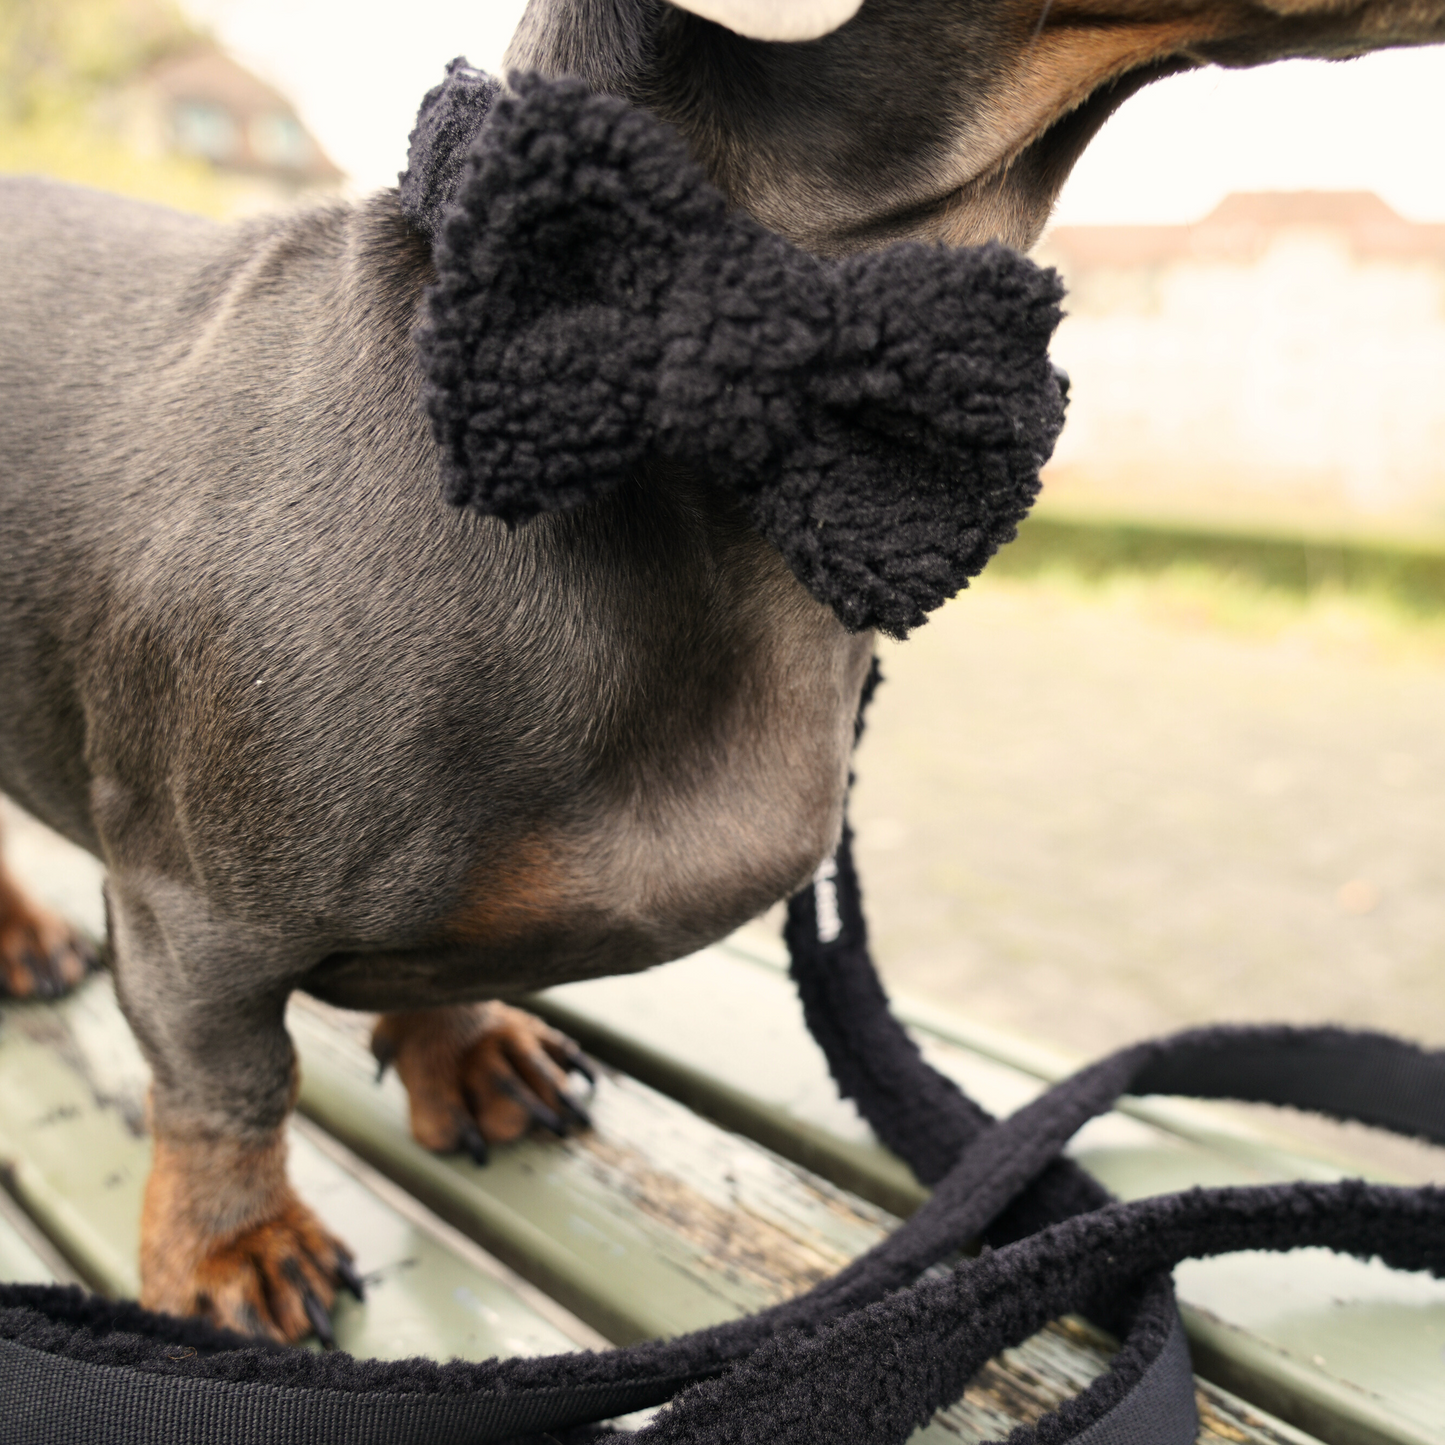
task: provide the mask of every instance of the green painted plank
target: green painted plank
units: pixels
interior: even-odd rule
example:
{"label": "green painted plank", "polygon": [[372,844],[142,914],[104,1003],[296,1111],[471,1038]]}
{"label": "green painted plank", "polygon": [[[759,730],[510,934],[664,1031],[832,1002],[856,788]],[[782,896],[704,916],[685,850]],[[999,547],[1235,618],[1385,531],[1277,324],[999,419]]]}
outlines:
{"label": "green painted plank", "polygon": [[[89,1284],[114,1297],[136,1295],[140,1202],[151,1150],[143,1125],[147,1072],[118,1010],[107,978],[99,977],[59,1004],[8,1005],[0,1038],[0,1157],[7,1165],[14,1195]],[[566,1316],[552,1309],[548,1318],[506,1281],[497,1265],[489,1271],[383,1200],[303,1131],[293,1130],[290,1142],[291,1173],[298,1190],[353,1249],[369,1289],[365,1306],[342,1296],[333,1319],[340,1347],[363,1357],[398,1358],[419,1354],[442,1358],[551,1353],[598,1342],[590,1331],[565,1328]]]}
{"label": "green painted plank", "polygon": [[[73,1041],[61,1022],[64,1005],[8,1005],[0,1035],[0,1155],[9,1167],[13,1193],[87,1283],[106,1294],[133,1297],[138,1293],[137,1252],[142,1190],[150,1159],[149,1141],[128,1122],[123,1107],[99,1095],[74,1062]],[[85,991],[85,1003],[106,984],[100,980]]]}
{"label": "green painted plank", "polygon": [[[404,1092],[391,1076],[376,1084],[364,1028],[354,1017],[308,1003],[293,1007],[289,1023],[303,1063],[301,1107],[311,1118],[602,1331],[621,1341],[678,1333],[753,1310],[803,1290],[896,1227],[896,1218],[694,1115],[687,1107],[606,1068],[590,1106],[596,1131],[564,1141],[533,1138],[494,1152],[488,1166],[429,1154],[408,1137]],[[991,1362],[961,1400],[915,1437],[915,1445],[999,1440],[1018,1424],[1034,1422],[1106,1368],[1109,1345],[1081,1324],[1065,1321]],[[1298,1445],[1302,1438],[1216,1392],[1206,1394],[1208,1409],[1200,1441]]]}
{"label": "green painted plank", "polygon": [[393,1074],[377,1084],[364,1032],[315,1007],[294,1007],[288,1021],[302,1062],[301,1109],[326,1130],[608,1337],[623,1342],[680,1333],[763,1307],[836,1270],[890,1226],[891,1217],[691,1114],[687,1109],[622,1075],[605,1072],[589,1107],[598,1128],[592,1133],[563,1141],[534,1137],[497,1151],[484,1169],[462,1156],[434,1156],[409,1138],[405,1093]]}
{"label": "green painted plank", "polygon": [[1445,1372],[1445,1294],[1438,1280],[1392,1272],[1376,1261],[1367,1264],[1311,1248],[1288,1256],[1250,1252],[1208,1262],[1188,1261],[1175,1272],[1197,1366],[1221,1383],[1341,1445],[1438,1445],[1445,1440],[1445,1411],[1441,1405]]}
{"label": "green painted plank", "polygon": [[[1185,1317],[1211,1372],[1251,1398],[1341,1445],[1445,1439],[1445,1380],[1440,1343],[1445,1325],[1445,1284],[1313,1251],[1301,1256],[1244,1255],[1183,1265],[1178,1274],[1183,1299],[1199,1302]],[[602,1057],[624,1063],[648,1081],[866,1195],[896,1207],[909,1201],[898,1163],[876,1146],[850,1106],[839,1103],[779,962],[734,947],[714,949],[646,975],[563,986],[535,999],[540,1010]],[[1069,1151],[1116,1193],[1131,1198],[1203,1185],[1268,1183],[1290,1178],[1339,1178],[1338,1168],[1301,1150],[1287,1150],[1207,1103],[1135,1099],[1080,1131]],[[995,1113],[1009,1113],[1070,1067],[1059,1056],[1022,1044],[1012,1060],[1007,1039],[905,1002],[899,1007],[931,1061]]]}
{"label": "green painted plank", "polygon": [[71,1282],[73,1273],[50,1244],[8,1194],[0,1189],[0,1280],[17,1283],[49,1284]]}

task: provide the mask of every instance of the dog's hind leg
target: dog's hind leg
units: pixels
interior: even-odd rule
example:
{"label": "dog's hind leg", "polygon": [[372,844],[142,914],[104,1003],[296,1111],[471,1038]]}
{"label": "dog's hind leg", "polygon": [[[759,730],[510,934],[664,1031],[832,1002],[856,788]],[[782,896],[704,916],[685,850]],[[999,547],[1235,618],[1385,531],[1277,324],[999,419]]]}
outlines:
{"label": "dog's hind leg", "polygon": [[412,1135],[424,1146],[440,1153],[464,1150],[480,1163],[486,1162],[487,1145],[515,1141],[535,1123],[556,1134],[590,1124],[584,1106],[570,1088],[568,1075],[575,1072],[591,1079],[591,1070],[580,1050],[570,1039],[531,1014],[496,1001],[479,1004],[383,1014],[373,1032],[372,1047],[381,1069],[393,1064],[408,1092]]}
{"label": "dog's hind leg", "polygon": [[54,998],[76,986],[96,965],[96,954],[90,944],[67,925],[59,916],[30,899],[0,859],[0,994],[18,998]]}
{"label": "dog's hind leg", "polygon": [[293,971],[278,941],[207,917],[203,901],[173,881],[124,875],[111,877],[108,890],[117,997],[152,1069],[150,1112],[155,1154],[144,1197],[141,1237],[141,1303],[178,1315],[200,1315],[242,1332],[293,1342],[313,1332],[330,1342],[329,1310],[339,1285],[361,1292],[347,1251],[294,1193],[287,1177],[285,1123],[296,1097],[299,1073],[283,1017]]}

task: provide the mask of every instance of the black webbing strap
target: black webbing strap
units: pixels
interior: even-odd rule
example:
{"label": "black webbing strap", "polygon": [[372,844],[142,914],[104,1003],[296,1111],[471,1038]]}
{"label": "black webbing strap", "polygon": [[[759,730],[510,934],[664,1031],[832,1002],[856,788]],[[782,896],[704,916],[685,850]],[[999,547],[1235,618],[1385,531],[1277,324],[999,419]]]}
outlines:
{"label": "black webbing strap", "polygon": [[323,1388],[288,1388],[271,1383],[164,1375],[57,1356],[0,1338],[0,1442],[33,1445],[116,1445],[120,1442],[206,1442],[235,1442],[240,1445],[318,1445],[322,1442],[353,1445],[461,1445],[535,1434],[559,1413],[603,1419],[628,1408],[630,1386],[620,1384],[511,1393],[488,1391],[453,1397],[405,1393],[394,1390],[351,1391]]}

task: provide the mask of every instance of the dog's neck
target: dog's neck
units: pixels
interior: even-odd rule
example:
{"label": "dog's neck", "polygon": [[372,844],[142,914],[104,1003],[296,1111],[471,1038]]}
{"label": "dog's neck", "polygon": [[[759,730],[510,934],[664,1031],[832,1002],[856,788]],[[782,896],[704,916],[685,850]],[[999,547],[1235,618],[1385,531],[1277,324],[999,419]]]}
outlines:
{"label": "dog's neck", "polygon": [[[843,26],[803,44],[772,43],[740,34],[661,0],[532,0],[505,59],[505,70],[582,77],[591,88],[644,106],[682,131],[697,161],[731,201],[795,244],[820,255],[841,256],[907,238],[971,245],[996,238],[1022,251],[1033,245],[1073,161],[1114,108],[1158,72],[1142,72],[1125,83],[1057,95],[1056,77],[1027,78],[1040,6],[1033,0],[868,0]],[[1028,144],[1067,113],[1041,150]]]}
{"label": "dog's neck", "polygon": [[[1288,57],[1344,57],[1390,46],[1445,41],[1445,5],[1439,0],[993,0],[865,0],[859,9],[837,0],[530,0],[503,69],[582,78],[589,87],[646,107],[684,133],[694,157],[729,199],[793,243],[821,255],[849,254],[902,238],[974,245],[995,238],[1024,251],[1038,238],[1067,175],[1092,137],[1123,101],[1159,77],[1205,64],[1253,66]],[[823,17],[801,44],[794,20]],[[771,37],[751,22],[773,16]]]}

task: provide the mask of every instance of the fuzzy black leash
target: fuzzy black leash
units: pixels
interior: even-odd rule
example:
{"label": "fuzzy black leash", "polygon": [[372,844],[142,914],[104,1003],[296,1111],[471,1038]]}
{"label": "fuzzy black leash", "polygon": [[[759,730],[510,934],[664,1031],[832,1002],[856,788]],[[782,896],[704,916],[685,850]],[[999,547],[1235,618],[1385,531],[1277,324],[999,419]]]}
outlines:
{"label": "fuzzy black leash", "polygon": [[[901,1445],[990,1358],[1070,1310],[1089,1315],[1123,1340],[1108,1372],[1056,1412],[1009,1435],[1010,1445],[1192,1445],[1197,1431],[1189,1357],[1167,1272],[1181,1259],[1234,1251],[1321,1246],[1445,1275],[1445,1191],[1347,1184],[1214,1189],[1120,1204],[1059,1152],[1075,1131],[1126,1093],[1169,1092],[1296,1105],[1445,1143],[1445,1057],[1384,1036],[1332,1029],[1208,1028],[1127,1048],[1077,1073],[1004,1121],[995,1120],[928,1065],[891,1013],[871,961],[847,829],[835,857],[790,905],[787,935],[806,1018],[843,1093],[934,1194],[904,1226],[830,1280],[774,1309],[685,1336],[606,1352],[489,1362],[378,1361],[289,1350],[60,1287],[0,1285],[0,1445],[242,1445],[475,1445],[524,1440],[564,1445],[597,1435],[596,1421],[666,1403],[635,1445]],[[964,582],[1023,515],[1062,408],[1044,349],[1057,312],[1057,283],[1009,252],[900,247],[852,262],[819,264],[727,210],[668,133],[644,116],[569,83],[518,82],[515,96],[459,63],[422,113],[402,194],[413,223],[435,233],[440,276],[425,350],[433,412],[452,498],[515,522],[620,487],[646,447],[684,458],[732,487],[802,580],[848,624],[905,630]],[[942,1272],[936,1267],[976,1241],[985,1251]]]}

